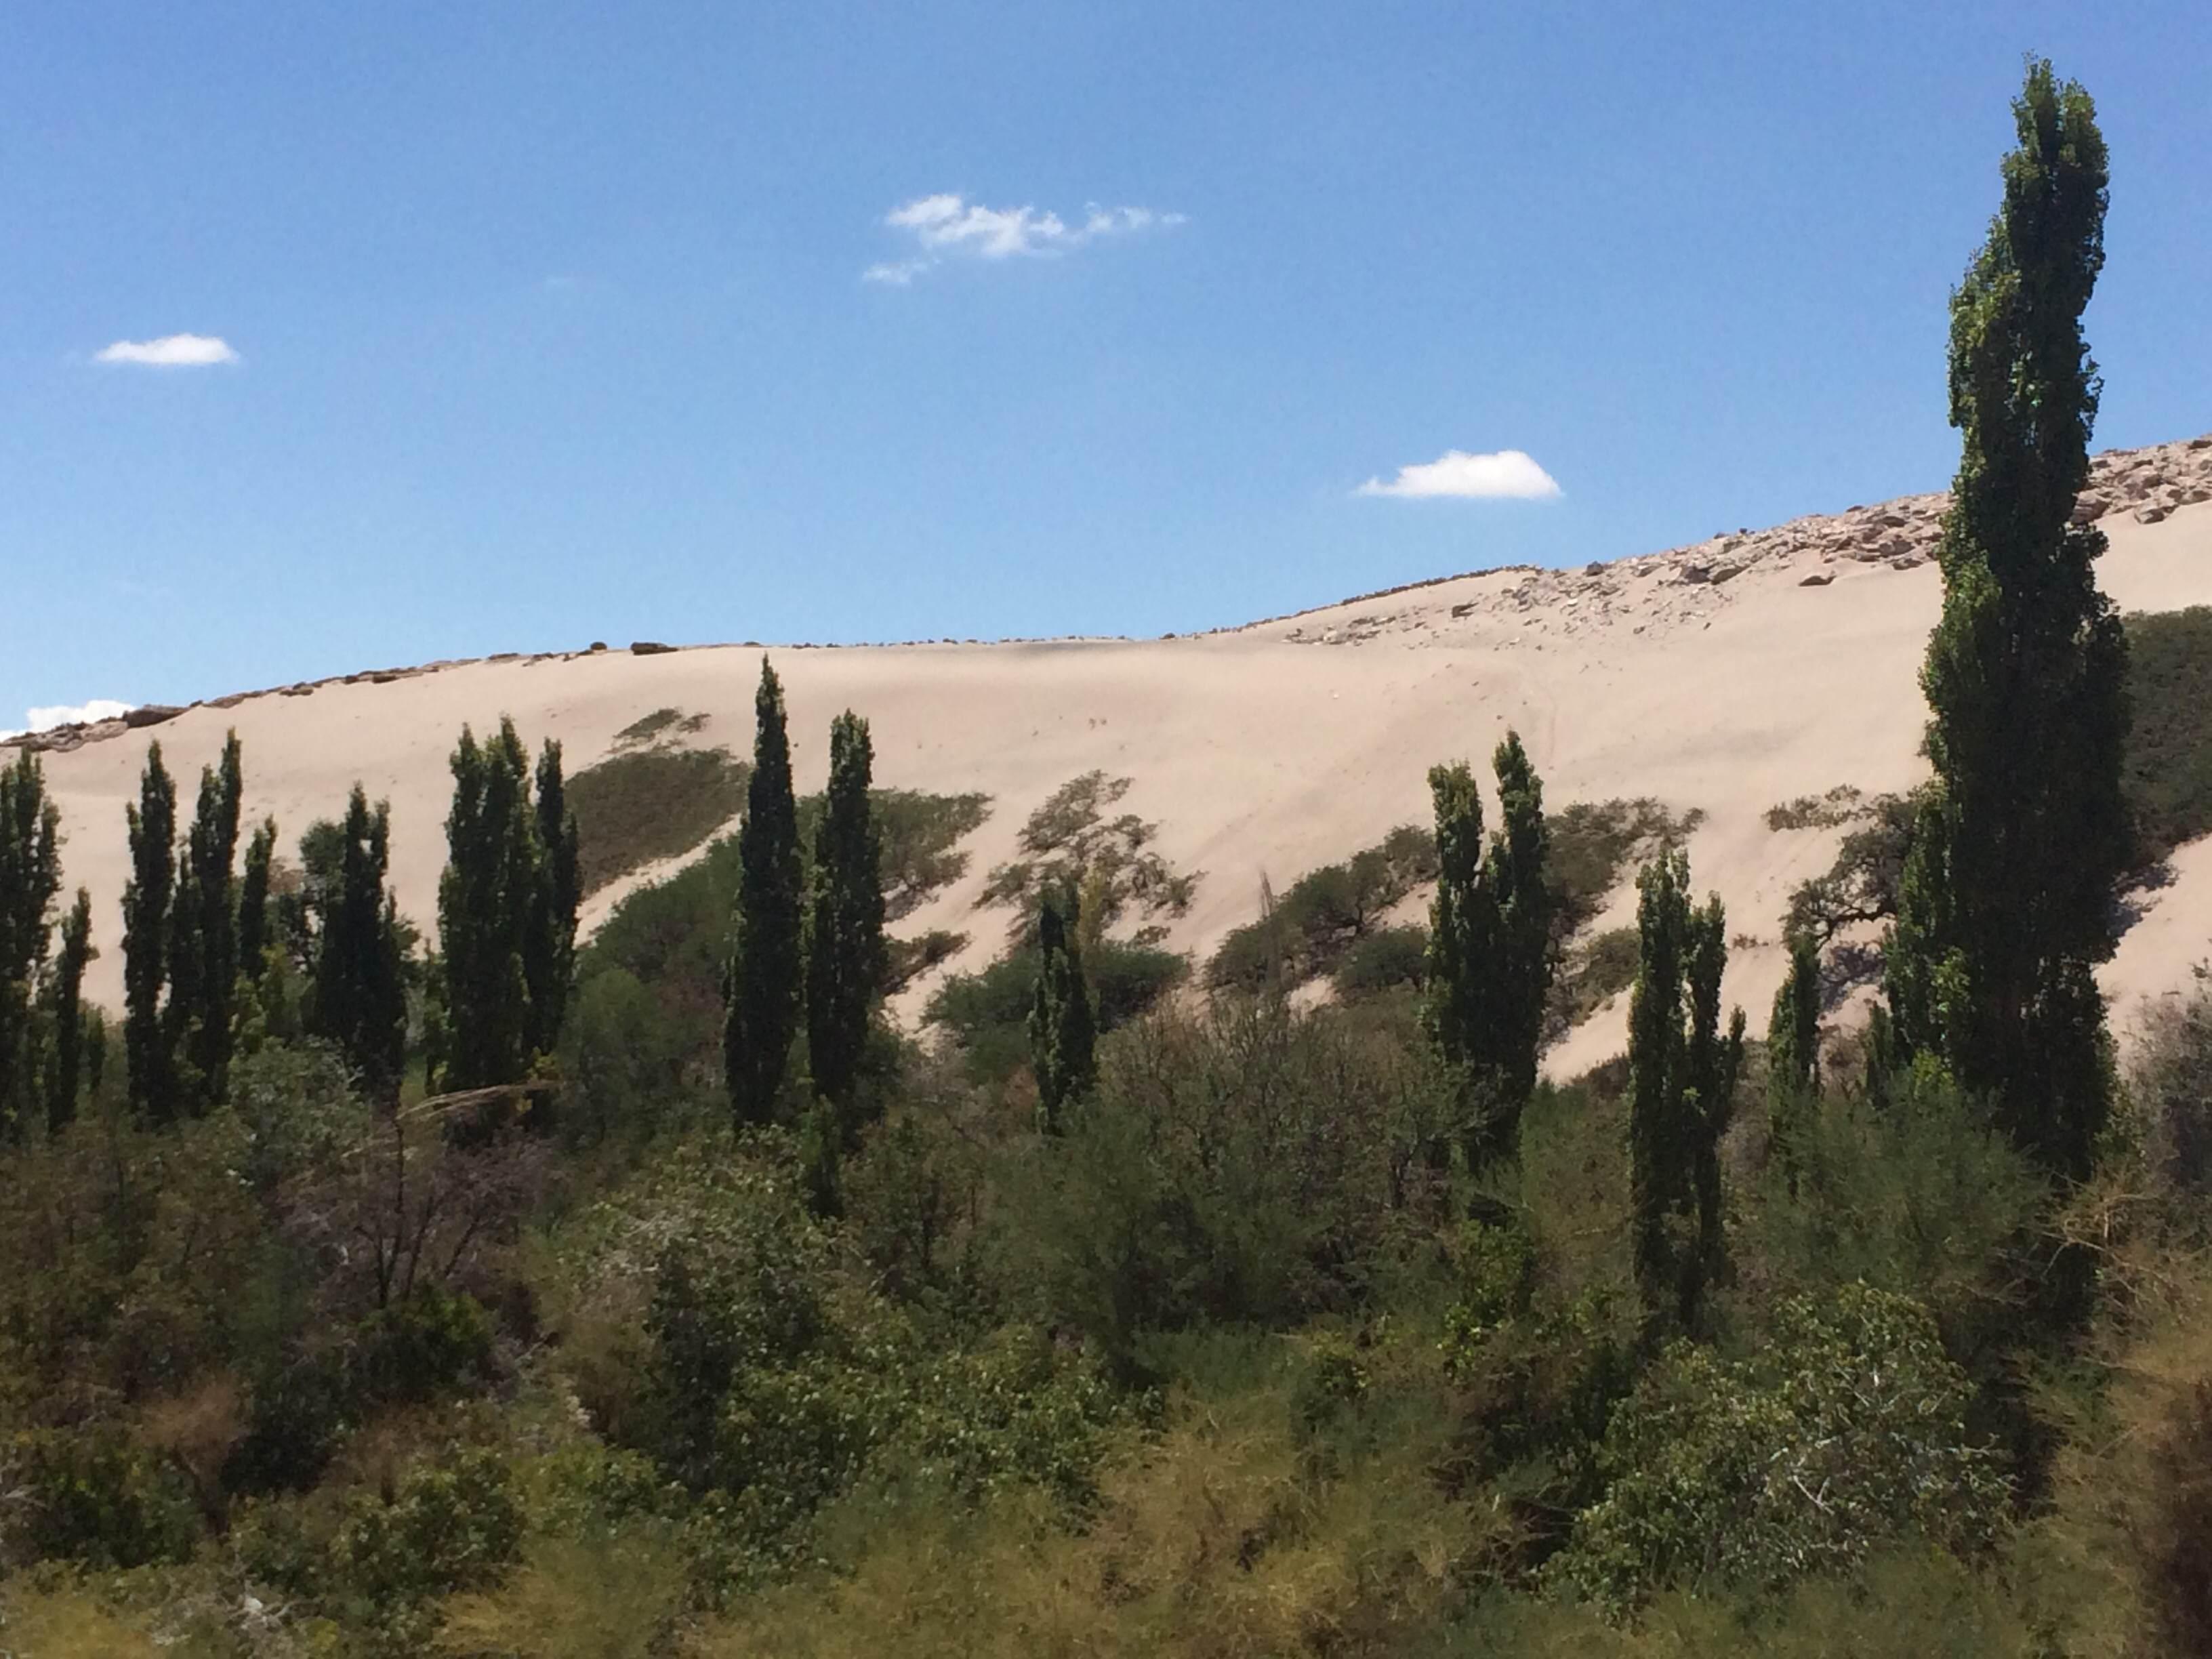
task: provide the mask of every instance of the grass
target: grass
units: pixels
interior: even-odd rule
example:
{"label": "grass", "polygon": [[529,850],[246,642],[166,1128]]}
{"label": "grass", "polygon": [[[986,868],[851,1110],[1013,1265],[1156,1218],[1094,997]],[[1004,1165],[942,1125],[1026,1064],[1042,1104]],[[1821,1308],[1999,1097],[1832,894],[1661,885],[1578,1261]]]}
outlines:
{"label": "grass", "polygon": [[583,890],[589,894],[657,860],[676,856],[696,848],[741,810],[750,768],[720,749],[699,750],[655,747],[614,755],[568,780],[568,793],[578,825]]}

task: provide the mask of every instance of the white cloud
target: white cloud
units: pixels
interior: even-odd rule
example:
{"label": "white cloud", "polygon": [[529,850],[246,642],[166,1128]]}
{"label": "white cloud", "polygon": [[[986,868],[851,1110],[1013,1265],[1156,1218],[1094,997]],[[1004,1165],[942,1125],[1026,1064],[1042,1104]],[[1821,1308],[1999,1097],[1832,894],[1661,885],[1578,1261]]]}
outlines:
{"label": "white cloud", "polygon": [[185,333],[144,341],[118,340],[96,354],[94,361],[100,363],[169,368],[208,366],[238,362],[238,354],[222,338]]}
{"label": "white cloud", "polygon": [[1358,495],[1407,498],[1498,498],[1543,499],[1559,496],[1562,492],[1555,480],[1526,453],[1516,450],[1477,454],[1452,449],[1434,462],[1402,466],[1390,483],[1373,477],[1358,489]]}
{"label": "white cloud", "polygon": [[33,707],[27,711],[27,726],[20,730],[0,732],[0,738],[10,738],[28,732],[39,732],[60,726],[90,723],[119,718],[137,705],[111,699],[94,699],[76,706]]}
{"label": "white cloud", "polygon": [[1100,239],[1182,225],[1187,216],[1133,206],[1087,206],[1080,222],[1071,225],[1056,213],[1028,206],[997,210],[970,202],[958,193],[939,193],[914,199],[892,210],[883,221],[887,227],[912,234],[921,252],[915,257],[872,264],[862,272],[863,280],[902,287],[951,257],[991,260],[1060,254]]}

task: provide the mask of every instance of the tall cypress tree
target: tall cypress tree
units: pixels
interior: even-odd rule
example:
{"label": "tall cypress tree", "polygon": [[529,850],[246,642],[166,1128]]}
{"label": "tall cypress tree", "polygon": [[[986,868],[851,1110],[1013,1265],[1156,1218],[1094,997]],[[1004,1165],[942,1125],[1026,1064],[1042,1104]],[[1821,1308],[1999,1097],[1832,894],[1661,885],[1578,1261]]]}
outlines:
{"label": "tall cypress tree", "polygon": [[1073,894],[1057,898],[1048,892],[1042,898],[1038,928],[1040,967],[1027,1029],[1039,1097],[1039,1129],[1048,1137],[1060,1133],[1066,1108],[1096,1086],[1096,1024],[1071,916],[1078,905]]}
{"label": "tall cypress tree", "polygon": [[497,736],[481,746],[465,726],[451,763],[456,785],[447,821],[449,858],[439,887],[441,982],[447,1030],[441,1087],[461,1090],[520,1081],[527,1073],[533,1028],[526,959],[532,916],[539,901],[539,858],[531,807],[528,758],[511,720],[503,719]]}
{"label": "tall cypress tree", "polygon": [[336,1042],[361,1079],[364,1094],[384,1105],[395,1102],[404,1062],[406,1012],[404,964],[395,904],[386,885],[389,852],[389,811],[383,802],[372,811],[358,782],[352,788],[343,830],[343,843],[338,878],[326,895],[313,969],[310,1029]]}
{"label": "tall cypress tree", "polygon": [[1521,1115],[1535,1085],[1553,963],[1550,934],[1555,902],[1547,875],[1548,836],[1543,816],[1541,784],[1516,734],[1510,732],[1493,754],[1504,823],[1485,848],[1480,798],[1472,769],[1462,763],[1431,771],[1440,878],[1431,907],[1424,1024],[1466,1089],[1467,1157],[1473,1168],[1514,1150]]}
{"label": "tall cypress tree", "polygon": [[181,1106],[195,1117],[227,1098],[238,951],[234,867],[242,792],[241,750],[235,732],[229,733],[218,766],[203,769],[195,815],[180,852],[170,933],[169,1000],[164,1012],[165,1038],[176,1063]]}
{"label": "tall cypress tree", "polygon": [[150,1123],[173,1122],[179,1109],[172,1054],[164,1028],[161,996],[167,977],[168,939],[175,876],[175,790],[156,742],[149,745],[138,803],[125,807],[132,872],[123,895],[125,1010],[125,1040],[128,1094],[134,1112]]}
{"label": "tall cypress tree", "polygon": [[99,953],[91,944],[91,902],[88,890],[79,888],[71,909],[63,916],[59,951],[47,1003],[53,1032],[52,1066],[46,1085],[48,1133],[56,1133],[74,1118],[84,1070],[85,1017],[82,992],[86,966]]}
{"label": "tall cypress tree", "polygon": [[58,811],[46,793],[42,767],[27,749],[0,773],[0,1129],[17,1130],[36,1098],[34,999],[45,970],[51,939],[50,908],[60,886]]}
{"label": "tall cypress tree", "polygon": [[531,1011],[531,1048],[539,1054],[550,1054],[557,1048],[574,981],[577,919],[581,899],[579,836],[575,817],[566,804],[561,745],[549,738],[544,742],[537,769],[534,825],[538,850],[538,877],[524,962]]}
{"label": "tall cypress tree", "polygon": [[844,1133],[853,1134],[854,1097],[860,1063],[885,973],[880,839],[871,805],[872,751],[868,723],[848,709],[831,726],[829,783],[815,844],[812,905],[808,941],[806,1007],[809,1055],[815,1087],[836,1108]]}
{"label": "tall cypress tree", "polygon": [[746,812],[738,836],[739,884],[732,924],[732,945],[726,979],[726,1076],[737,1126],[762,1125],[773,1119],[800,1011],[803,905],[802,878],[786,715],[780,680],[764,655],[756,702],[757,731]]}
{"label": "tall cypress tree", "polygon": [[1717,895],[1699,909],[1689,901],[1687,859],[1678,851],[1662,855],[1639,876],[1639,970],[1630,1015],[1630,1132],[1635,1263],[1648,1321],[1653,1328],[1693,1329],[1703,1292],[1723,1260],[1723,1221],[1718,1142],[1727,1126],[1742,1049],[1743,1016],[1738,1009],[1724,1039],[1719,1030],[1720,983],[1726,957],[1724,911]]}
{"label": "tall cypress tree", "polygon": [[1795,1166],[1803,1117],[1819,1091],[1819,1023],[1820,1005],[1819,951],[1809,931],[1798,928],[1789,937],[1790,969],[1774,1000],[1767,1036],[1767,1087],[1771,1145],[1795,1184]]}
{"label": "tall cypress tree", "polygon": [[2060,1176],[2086,1176],[2110,1109],[2112,1082],[2102,1000],[2093,970],[2113,949],[2110,901],[2130,846],[2118,774],[2128,723],[2125,635],[2094,578],[2103,534],[2070,520],[2088,471],[2088,443],[2100,386],[2080,325],[2102,263],[2107,156],[2088,94],[2036,60],[2014,107],[2019,146],[2004,160],[2002,205],[1951,305],[1950,416],[1962,434],[1961,459],[1938,551],[1946,592],[1921,679],[1932,711],[1925,746],[1936,774],[1916,824],[1888,953],[1887,993],[1902,1052],[1938,1056],[1962,1087],[1988,1100],[2016,1143]]}
{"label": "tall cypress tree", "polygon": [[272,939],[270,913],[270,878],[278,828],[272,817],[254,830],[244,857],[239,891],[237,933],[240,975],[250,982],[258,982],[264,969],[264,954]]}

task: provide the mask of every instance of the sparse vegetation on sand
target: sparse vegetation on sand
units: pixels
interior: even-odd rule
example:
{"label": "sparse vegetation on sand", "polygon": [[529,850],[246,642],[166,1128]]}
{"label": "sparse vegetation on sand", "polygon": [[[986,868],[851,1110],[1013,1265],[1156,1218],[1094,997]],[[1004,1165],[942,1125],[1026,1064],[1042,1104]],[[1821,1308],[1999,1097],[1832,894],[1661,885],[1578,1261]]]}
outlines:
{"label": "sparse vegetation on sand", "polygon": [[589,894],[652,862],[687,854],[736,816],[742,808],[748,767],[720,749],[701,750],[658,746],[615,754],[574,775],[568,782],[569,799],[577,818],[585,891]]}

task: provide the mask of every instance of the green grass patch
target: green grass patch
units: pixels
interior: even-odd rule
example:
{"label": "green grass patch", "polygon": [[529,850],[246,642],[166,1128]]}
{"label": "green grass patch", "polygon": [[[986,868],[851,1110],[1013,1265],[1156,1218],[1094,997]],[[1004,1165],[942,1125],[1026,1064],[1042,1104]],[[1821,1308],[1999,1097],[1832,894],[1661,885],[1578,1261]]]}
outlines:
{"label": "green grass patch", "polygon": [[614,741],[616,747],[628,747],[697,732],[708,724],[709,717],[702,713],[688,714],[674,707],[664,707],[644,715],[617,733]]}

